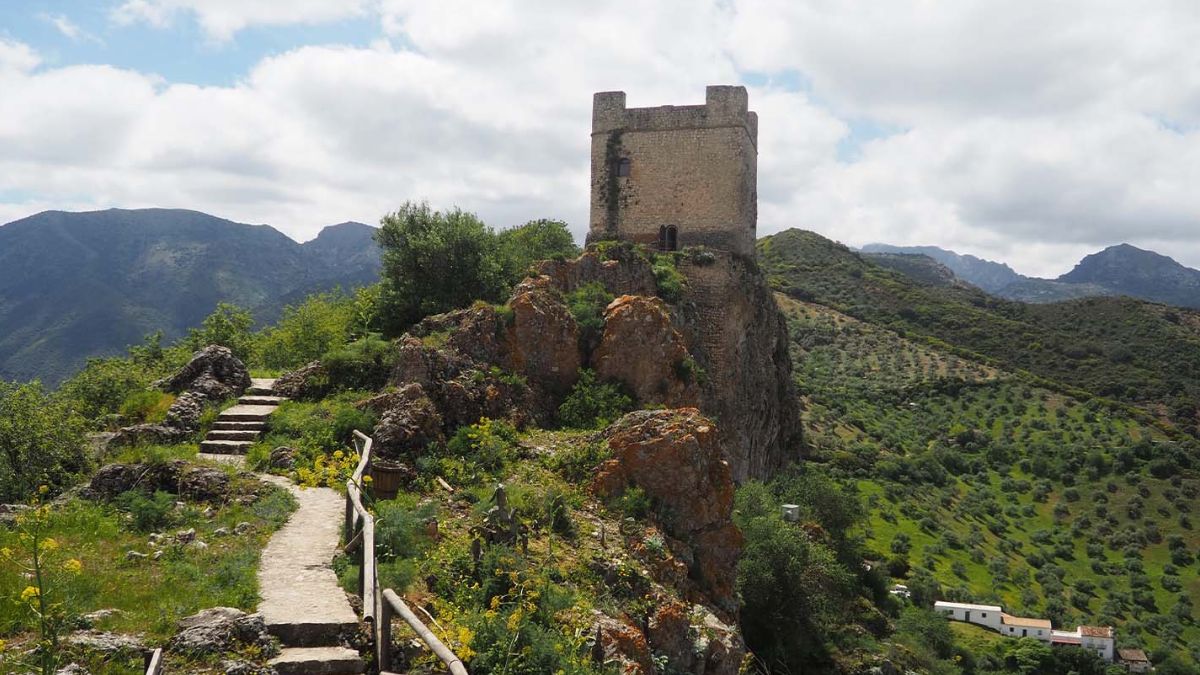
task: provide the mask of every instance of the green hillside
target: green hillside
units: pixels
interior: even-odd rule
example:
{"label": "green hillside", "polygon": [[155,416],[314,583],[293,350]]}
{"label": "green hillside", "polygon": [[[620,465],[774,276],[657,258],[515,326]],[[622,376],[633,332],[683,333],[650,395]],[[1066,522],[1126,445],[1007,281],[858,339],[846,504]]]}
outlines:
{"label": "green hillside", "polygon": [[[824,472],[859,491],[869,514],[864,541],[895,578],[927,596],[1001,603],[1010,611],[1052,618],[1058,627],[1082,624],[1116,624],[1121,643],[1186,653],[1200,641],[1200,631],[1190,616],[1200,590],[1196,559],[1200,538],[1192,522],[1200,488],[1192,463],[1200,446],[1190,437],[1146,421],[1135,411],[1064,393],[1069,387],[1048,388],[1044,379],[965,358],[966,351],[927,338],[907,339],[892,329],[861,321],[827,306],[778,294],[777,301],[788,316],[797,382],[807,402],[807,432],[814,459]],[[888,317],[889,308],[864,304],[880,298],[924,297],[935,326],[946,319],[937,312],[974,312],[977,321],[998,324],[1006,318],[971,304],[969,299],[987,299],[967,289],[926,289],[849,255],[831,265],[836,272],[802,277],[807,294],[785,284],[791,278],[773,269],[775,282],[810,298],[839,291],[857,299],[853,311],[867,317]],[[862,280],[858,289],[842,278]]]}
{"label": "green hillside", "polygon": [[1083,398],[1102,397],[1128,404],[1178,430],[1196,435],[1200,380],[1200,313],[1126,298],[1091,298],[1046,305],[1029,305],[996,298],[971,287],[925,285],[897,271],[886,269],[836,243],[807,231],[790,230],[759,240],[759,259],[775,288],[796,299],[815,302],[972,359],[1044,378],[1044,386]]}

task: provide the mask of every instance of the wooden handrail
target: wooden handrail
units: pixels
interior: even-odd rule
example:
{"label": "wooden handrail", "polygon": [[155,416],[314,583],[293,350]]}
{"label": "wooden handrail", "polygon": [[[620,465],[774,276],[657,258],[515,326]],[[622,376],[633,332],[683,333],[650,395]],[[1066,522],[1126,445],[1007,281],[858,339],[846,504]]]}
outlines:
{"label": "wooden handrail", "polygon": [[361,562],[359,569],[358,589],[362,602],[363,621],[372,624],[375,640],[377,662],[381,673],[391,666],[391,621],[393,612],[399,614],[427,645],[447,666],[451,675],[469,675],[464,665],[412,612],[392,589],[380,591],[376,566],[374,518],[363,504],[363,478],[370,468],[373,439],[355,429],[353,441],[360,460],[350,479],[346,481],[347,492],[345,522],[346,553],[352,551],[356,543],[361,545]]}
{"label": "wooden handrail", "polygon": [[145,675],[160,675],[163,671],[163,648],[156,648],[146,659],[146,664]]}
{"label": "wooden handrail", "polygon": [[[399,615],[431,650],[442,660],[452,675],[468,675],[466,668],[460,659],[448,648],[440,640],[411,610],[392,589],[385,589],[383,593],[384,602],[380,625],[386,628],[390,623],[391,615],[393,611]],[[380,671],[391,668],[390,658],[391,646],[390,630],[385,630],[381,636],[385,643],[381,652]]]}

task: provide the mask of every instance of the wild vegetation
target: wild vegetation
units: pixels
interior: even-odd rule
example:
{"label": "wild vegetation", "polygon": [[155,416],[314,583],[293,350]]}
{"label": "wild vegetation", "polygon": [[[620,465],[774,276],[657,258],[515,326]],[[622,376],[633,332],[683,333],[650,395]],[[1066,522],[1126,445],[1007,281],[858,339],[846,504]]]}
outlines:
{"label": "wild vegetation", "polygon": [[[959,304],[959,298],[975,296],[970,289],[922,285],[870,264],[814,235],[793,232],[783,241],[764,241],[766,249],[802,242],[804,248],[786,248],[787,265],[767,268],[787,294],[777,296],[789,319],[796,379],[805,397],[812,467],[860,496],[867,514],[860,533],[874,563],[911,590],[918,606],[940,599],[1001,604],[1014,613],[1051,618],[1059,628],[1081,624],[1117,626],[1118,645],[1141,647],[1174,669],[1199,658],[1200,631],[1191,611],[1200,589],[1196,558],[1200,545],[1192,520],[1200,503],[1199,442],[1180,427],[1146,413],[1150,404],[1126,405],[1079,388],[1106,382],[1084,371],[1067,384],[1048,379],[1055,372],[1009,369],[1006,362],[1021,362],[1017,346],[998,351],[994,359],[958,347],[957,332],[941,328],[955,314],[980,326],[995,326],[1003,317],[990,311],[992,301]],[[1065,339],[1108,314],[1108,304],[1060,306],[1055,338]],[[924,298],[927,322],[887,305],[899,297]],[[1174,310],[1148,305],[1121,318],[1132,325]],[[1105,350],[1120,352],[1127,327],[1102,332]],[[1136,371],[1161,383],[1175,376],[1161,366]],[[975,658],[995,651],[977,644],[969,648]],[[1164,327],[1152,322],[1136,330],[1153,334]],[[995,663],[978,657],[975,668],[985,671]],[[829,270],[809,256],[831,256]],[[1091,308],[1098,314],[1075,322]]]}

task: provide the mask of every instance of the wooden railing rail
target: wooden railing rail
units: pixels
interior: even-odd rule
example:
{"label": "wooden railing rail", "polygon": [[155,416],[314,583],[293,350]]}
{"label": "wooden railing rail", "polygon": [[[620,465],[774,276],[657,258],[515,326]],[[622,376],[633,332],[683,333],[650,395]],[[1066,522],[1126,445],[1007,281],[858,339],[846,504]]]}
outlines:
{"label": "wooden railing rail", "polygon": [[163,671],[163,648],[157,648],[147,656],[146,661],[145,675],[160,675]]}
{"label": "wooden railing rail", "polygon": [[369,473],[373,441],[370,437],[356,430],[353,438],[360,460],[350,479],[346,482],[347,492],[344,533],[346,543],[345,550],[348,555],[358,547],[361,551],[358,582],[358,589],[362,602],[363,622],[371,624],[375,639],[377,664],[381,674],[390,668],[392,659],[391,620],[396,613],[405,621],[420,638],[445,664],[452,675],[469,675],[462,661],[429,630],[392,589],[380,590],[378,580],[375,553],[374,517],[363,505],[363,477]]}

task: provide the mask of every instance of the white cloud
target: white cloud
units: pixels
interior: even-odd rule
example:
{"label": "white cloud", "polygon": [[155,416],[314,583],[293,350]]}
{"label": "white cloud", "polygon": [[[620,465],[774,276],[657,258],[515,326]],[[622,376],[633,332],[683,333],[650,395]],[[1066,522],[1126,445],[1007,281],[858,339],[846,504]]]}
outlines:
{"label": "white cloud", "polygon": [[142,22],[161,27],[167,26],[180,14],[192,14],[210,37],[221,42],[229,40],[239,31],[250,26],[263,25],[317,24],[360,16],[365,12],[367,0],[125,0],[112,11],[113,20],[123,24]]}
{"label": "white cloud", "polygon": [[[735,82],[747,70],[804,80],[805,92],[752,86],[751,104],[760,114],[760,234],[799,225],[849,243],[933,243],[1011,262],[1023,272],[1058,275],[1085,253],[1122,240],[1176,255],[1187,264],[1200,267],[1200,77],[1200,5],[1184,0],[1038,2],[814,0],[517,1],[424,0],[124,0],[114,17],[165,26],[184,17],[196,20],[214,40],[230,40],[244,27],[330,21],[372,15],[386,38],[369,48],[310,46],[264,59],[232,87],[199,87],[161,82],[136,72],[100,66],[40,69],[37,55],[20,43],[0,40],[0,190],[31,195],[29,203],[191,207],[250,222],[270,222],[301,238],[346,218],[372,221],[404,200],[426,198],[438,206],[461,205],[502,226],[545,215],[569,219],[580,236],[586,226],[590,93],[623,88],[633,106],[701,102],[704,84]],[[870,141],[854,134],[863,125],[904,131]]]}
{"label": "white cloud", "polygon": [[41,13],[38,18],[51,24],[64,36],[73,41],[78,41],[85,40],[98,43],[103,43],[99,38],[84,29],[69,19],[66,15],[60,14]]}

